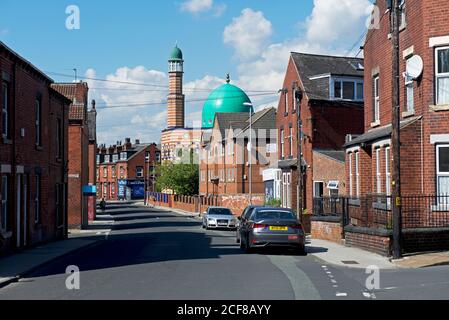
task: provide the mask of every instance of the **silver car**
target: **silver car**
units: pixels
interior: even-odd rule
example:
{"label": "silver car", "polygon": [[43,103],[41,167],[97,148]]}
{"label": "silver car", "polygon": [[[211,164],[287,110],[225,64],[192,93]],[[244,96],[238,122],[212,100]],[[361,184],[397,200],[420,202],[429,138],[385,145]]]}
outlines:
{"label": "silver car", "polygon": [[223,207],[210,207],[204,214],[202,224],[203,228],[208,229],[230,229],[235,230],[237,227],[237,218],[235,217],[230,209]]}
{"label": "silver car", "polygon": [[306,255],[305,244],[305,231],[292,210],[286,209],[260,207],[253,210],[250,217],[246,221],[242,221],[240,228],[240,247],[246,252],[250,252],[253,248],[274,247],[287,247],[292,248],[302,255]]}

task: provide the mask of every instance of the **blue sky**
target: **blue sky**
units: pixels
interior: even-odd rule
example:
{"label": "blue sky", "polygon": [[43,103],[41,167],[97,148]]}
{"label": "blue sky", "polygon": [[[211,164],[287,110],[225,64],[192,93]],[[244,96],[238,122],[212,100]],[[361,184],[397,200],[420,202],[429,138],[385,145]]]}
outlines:
{"label": "blue sky", "polygon": [[[281,87],[289,51],[303,51],[321,53],[346,54],[363,32],[369,0],[214,0],[114,1],[98,0],[94,1],[80,0],[63,1],[59,0],[0,0],[0,40],[58,81],[73,81],[50,73],[73,74],[72,68],[78,68],[78,75],[124,81],[166,84],[167,57],[176,40],[184,52],[186,86],[192,90],[187,93],[187,99],[206,98],[208,92],[202,89],[214,88],[222,82],[226,72],[230,72],[234,82],[246,90],[260,90],[275,91]],[[108,144],[129,136],[147,141],[159,141],[159,133],[165,123],[164,105],[124,109],[106,107],[121,105],[163,101],[167,93],[161,92],[138,92],[143,87],[117,85],[88,81],[92,88],[91,95],[103,109],[99,111],[99,140]],[[67,16],[65,12],[68,5],[77,5],[80,10],[81,30],[68,30],[65,26]],[[186,106],[188,122],[196,120],[201,115],[201,103],[190,103]],[[277,96],[253,97],[253,102],[259,107],[277,104]]]}

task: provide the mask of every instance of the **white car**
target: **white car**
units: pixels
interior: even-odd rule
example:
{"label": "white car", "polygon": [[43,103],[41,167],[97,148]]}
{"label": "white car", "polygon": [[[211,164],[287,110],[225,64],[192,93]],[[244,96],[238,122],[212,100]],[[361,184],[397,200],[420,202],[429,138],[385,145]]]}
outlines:
{"label": "white car", "polygon": [[206,229],[230,229],[235,230],[237,227],[238,220],[233,214],[231,210],[227,208],[223,207],[210,207],[204,214],[202,223],[202,227]]}

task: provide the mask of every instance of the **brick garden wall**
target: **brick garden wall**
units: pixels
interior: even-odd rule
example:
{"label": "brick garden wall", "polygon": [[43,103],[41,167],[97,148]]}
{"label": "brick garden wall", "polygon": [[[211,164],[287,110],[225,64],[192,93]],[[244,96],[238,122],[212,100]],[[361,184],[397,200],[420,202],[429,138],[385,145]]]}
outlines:
{"label": "brick garden wall", "polygon": [[345,232],[345,243],[347,246],[360,248],[365,250],[379,254],[383,256],[391,256],[391,241],[390,236],[381,236],[364,233],[352,232]]}
{"label": "brick garden wall", "polygon": [[315,221],[311,221],[311,235],[313,239],[320,239],[335,242],[341,244],[342,240],[342,226],[340,222]]}

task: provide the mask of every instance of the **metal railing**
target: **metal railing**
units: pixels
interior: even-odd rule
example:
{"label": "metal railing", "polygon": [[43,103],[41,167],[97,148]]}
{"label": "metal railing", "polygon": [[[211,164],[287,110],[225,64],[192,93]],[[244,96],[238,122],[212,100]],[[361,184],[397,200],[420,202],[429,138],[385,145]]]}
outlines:
{"label": "metal railing", "polygon": [[[357,198],[339,197],[335,198],[331,197],[313,198],[313,215],[316,217],[341,217],[344,225],[351,225],[368,228],[391,230],[393,228],[392,201],[391,196],[373,194]],[[449,228],[449,195],[409,195],[401,197],[402,219],[403,229],[420,228]]]}

